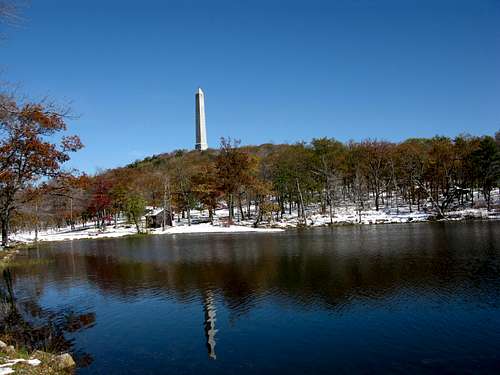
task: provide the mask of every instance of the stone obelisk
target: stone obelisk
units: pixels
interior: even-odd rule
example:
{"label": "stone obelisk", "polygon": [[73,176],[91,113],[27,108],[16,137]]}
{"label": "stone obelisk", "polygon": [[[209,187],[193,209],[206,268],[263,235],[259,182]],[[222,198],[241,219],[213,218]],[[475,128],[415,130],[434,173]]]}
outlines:
{"label": "stone obelisk", "polygon": [[201,88],[198,89],[195,95],[196,124],[196,139],[195,150],[205,150],[208,148],[206,134],[205,106],[204,103],[204,94]]}

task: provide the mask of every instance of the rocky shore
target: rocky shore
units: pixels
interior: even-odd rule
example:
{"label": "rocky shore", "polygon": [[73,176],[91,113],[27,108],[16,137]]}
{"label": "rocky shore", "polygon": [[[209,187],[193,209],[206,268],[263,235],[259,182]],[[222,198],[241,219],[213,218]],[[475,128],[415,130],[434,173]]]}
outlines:
{"label": "rocky shore", "polygon": [[73,374],[76,367],[76,364],[71,355],[67,353],[57,355],[40,351],[35,351],[29,354],[20,349],[16,349],[13,345],[7,345],[4,341],[0,341],[0,375],[14,374],[25,375],[54,375]]}
{"label": "rocky shore", "polygon": [[[54,375],[73,374],[77,364],[69,353],[55,354],[36,350],[31,353],[20,347],[9,344],[9,337],[3,336],[0,341],[0,375],[14,374],[27,375]],[[18,247],[10,247],[0,252],[0,270],[4,270],[14,262],[15,257],[20,251]]]}

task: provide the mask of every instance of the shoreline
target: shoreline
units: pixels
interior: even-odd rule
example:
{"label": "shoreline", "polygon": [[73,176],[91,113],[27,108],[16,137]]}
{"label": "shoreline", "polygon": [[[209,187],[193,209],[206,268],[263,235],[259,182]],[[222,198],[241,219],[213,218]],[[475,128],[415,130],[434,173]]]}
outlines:
{"label": "shoreline", "polygon": [[1,337],[0,344],[0,374],[13,374],[15,373],[37,375],[65,375],[74,374],[76,369],[76,364],[73,358],[69,353],[55,354],[39,350],[29,351],[22,347],[7,344],[5,337]]}
{"label": "shoreline", "polygon": [[290,229],[300,228],[304,229],[324,227],[391,224],[399,224],[423,222],[446,222],[484,220],[500,220],[500,214],[497,210],[489,212],[481,209],[467,209],[469,210],[452,211],[446,214],[445,218],[437,219],[431,214],[419,212],[394,214],[379,211],[375,212],[363,213],[361,223],[357,215],[353,213],[334,215],[331,224],[329,215],[312,215],[307,217],[307,225],[295,216],[287,217],[280,221],[266,222],[255,228],[252,221],[244,221],[228,226],[213,225],[209,223],[199,223],[188,226],[186,222],[168,228],[163,231],[159,228],[149,228],[145,232],[137,233],[135,227],[122,221],[115,228],[112,224],[107,226],[104,231],[93,226],[89,227],[77,226],[73,231],[69,227],[58,230],[51,230],[39,232],[38,240],[35,241],[33,232],[16,233],[11,238],[11,245],[3,251],[5,255],[1,258],[3,262],[6,258],[16,256],[11,250],[38,243],[71,241],[83,239],[106,239],[153,235],[202,234],[208,235],[213,234],[268,233],[278,233]]}

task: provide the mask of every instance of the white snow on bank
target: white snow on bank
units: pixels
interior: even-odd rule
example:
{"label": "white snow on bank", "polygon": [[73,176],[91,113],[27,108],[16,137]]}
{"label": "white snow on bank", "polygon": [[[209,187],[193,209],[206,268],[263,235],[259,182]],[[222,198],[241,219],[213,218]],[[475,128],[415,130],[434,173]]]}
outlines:
{"label": "white snow on bank", "polygon": [[197,233],[220,233],[261,232],[279,232],[283,229],[273,228],[256,228],[247,226],[239,225],[232,225],[228,227],[220,226],[214,226],[209,223],[201,223],[188,226],[184,225],[180,226],[176,226],[165,230],[166,231],[156,230],[152,230],[152,233],[165,234]]}
{"label": "white snow on bank", "polygon": [[[119,223],[116,229],[113,225],[106,226],[105,230],[100,230],[93,227],[84,228],[80,225],[73,230],[69,227],[58,230],[51,230],[39,232],[38,237],[38,241],[63,241],[83,239],[112,238],[121,237],[129,235],[137,234],[135,226],[123,223]],[[161,228],[153,229],[148,229],[147,233],[164,235],[173,234],[206,233],[229,233],[252,232],[279,232],[283,229],[275,228],[255,228],[241,225],[221,226],[215,226],[208,223],[203,223],[199,224],[194,224],[190,226],[182,224],[177,226],[167,228],[163,232]],[[10,237],[13,242],[28,243],[34,242],[35,238],[34,232],[23,232],[14,234]]]}
{"label": "white snow on bank", "polygon": [[[297,218],[297,212],[287,213],[281,218],[274,215],[271,220],[262,222],[260,228],[253,228],[253,220],[243,220],[238,223],[238,216],[235,221],[237,225],[225,226],[223,222],[228,214],[227,209],[220,209],[216,213],[214,226],[206,222],[208,218],[208,212],[202,211],[192,211],[193,224],[189,226],[186,219],[176,220],[173,227],[167,227],[164,232],[160,228],[147,230],[149,234],[168,235],[196,233],[200,234],[253,232],[257,233],[264,232],[275,232],[304,225],[304,220]],[[314,207],[307,211],[307,226],[312,227],[326,226],[331,224],[336,225],[349,224],[353,225],[366,224],[401,223],[429,221],[433,216],[433,212],[410,212],[409,207],[391,208],[382,208],[378,211],[371,209],[364,210],[359,217],[354,207],[336,208],[331,221],[329,215],[318,213],[320,207]],[[134,225],[129,224],[124,220],[120,220],[116,228],[109,222],[104,230],[95,228],[92,224],[85,227],[81,225],[76,226],[74,230],[68,227],[59,229],[51,229],[39,232],[38,241],[64,241],[82,239],[113,238],[136,234],[136,229]],[[500,219],[500,210],[497,209],[489,212],[484,208],[469,209],[448,212],[445,220],[462,220],[471,218],[478,219]],[[11,241],[21,243],[33,243],[36,235],[32,232],[19,232],[11,234]]]}
{"label": "white snow on bank", "polygon": [[[331,224],[335,225],[344,224],[372,224],[421,222],[430,220],[436,214],[421,212],[409,212],[409,210],[401,209],[399,211],[394,209],[386,210],[381,209],[380,211],[372,210],[362,211],[361,218],[353,209],[345,209],[335,212],[331,221],[329,215],[315,214],[307,215],[307,226],[323,226]],[[483,219],[500,219],[500,213],[493,211],[489,212],[484,209],[466,209],[458,211],[453,211],[446,214],[446,220]],[[293,215],[285,215],[283,219],[276,222],[273,226],[284,228],[295,227],[304,222]]]}
{"label": "white snow on bank", "polygon": [[[38,234],[38,241],[62,241],[82,239],[109,238],[120,237],[135,234],[136,230],[134,226],[130,225],[119,225],[116,229],[112,226],[107,226],[105,230],[101,230],[88,226],[84,228],[80,225],[73,230],[69,227],[58,229],[53,229],[45,231],[40,231]],[[11,241],[15,242],[28,243],[34,242],[35,238],[34,232],[22,232],[11,235]]]}
{"label": "white snow on bank", "polygon": [[3,364],[0,364],[0,375],[4,375],[11,374],[15,373],[13,366],[19,363],[25,363],[32,366],[37,366],[41,363],[40,360],[36,359],[27,360],[23,359],[13,359],[11,360],[7,360],[7,362]]}

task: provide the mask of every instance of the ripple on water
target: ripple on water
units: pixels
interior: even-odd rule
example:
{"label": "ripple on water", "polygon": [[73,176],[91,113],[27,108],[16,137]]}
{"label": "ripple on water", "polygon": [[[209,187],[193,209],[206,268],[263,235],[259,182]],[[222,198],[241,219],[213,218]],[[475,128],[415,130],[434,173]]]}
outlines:
{"label": "ripple on water", "polygon": [[74,242],[70,252],[56,244],[35,256],[49,259],[38,266],[15,269],[15,293],[45,309],[52,311],[70,309],[84,314],[94,313],[95,323],[72,333],[75,346],[91,355],[94,362],[82,374],[102,373],[118,375],[123,368],[151,373],[298,373],[392,373],[493,372],[500,352],[500,223],[461,224],[428,224],[314,229],[273,234],[230,236],[185,236]]}

